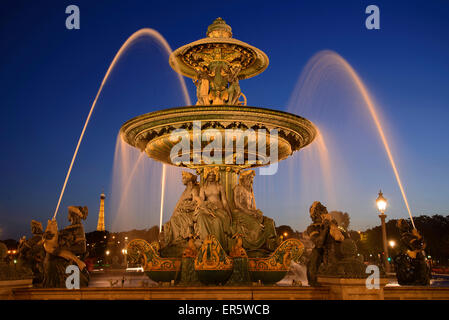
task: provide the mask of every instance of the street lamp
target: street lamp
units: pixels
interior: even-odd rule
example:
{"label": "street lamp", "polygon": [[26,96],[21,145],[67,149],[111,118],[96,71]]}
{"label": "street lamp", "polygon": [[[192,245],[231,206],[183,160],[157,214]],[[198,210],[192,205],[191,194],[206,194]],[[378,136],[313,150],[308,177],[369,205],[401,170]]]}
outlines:
{"label": "street lamp", "polygon": [[396,243],[394,240],[390,240],[389,242],[389,246],[392,248],[394,248],[396,244]]}
{"label": "street lamp", "polygon": [[385,210],[387,206],[387,200],[383,197],[383,193],[380,189],[378,196],[376,200],[377,207],[380,213],[379,217],[380,217],[381,220],[382,234],[383,241],[384,257],[385,270],[388,274],[390,271],[390,265],[387,258],[388,258],[389,254],[388,253],[387,240],[386,227],[385,220],[387,216],[385,214]]}
{"label": "street lamp", "polygon": [[380,189],[378,196],[376,200],[376,202],[378,209],[381,213],[382,214],[384,214],[387,204],[387,200],[383,197],[383,194],[381,190]]}
{"label": "street lamp", "polygon": [[125,247],[124,252],[125,264],[126,269],[128,265],[127,259],[127,256],[128,236],[125,236]]}

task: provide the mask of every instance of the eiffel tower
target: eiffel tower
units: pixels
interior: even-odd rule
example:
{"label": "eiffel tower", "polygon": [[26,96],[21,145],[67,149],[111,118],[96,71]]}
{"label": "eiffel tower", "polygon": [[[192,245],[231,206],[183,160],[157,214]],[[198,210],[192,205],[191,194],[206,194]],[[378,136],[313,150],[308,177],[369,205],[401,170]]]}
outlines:
{"label": "eiffel tower", "polygon": [[103,191],[100,197],[100,206],[98,218],[97,231],[105,231],[104,214],[104,205],[105,195]]}

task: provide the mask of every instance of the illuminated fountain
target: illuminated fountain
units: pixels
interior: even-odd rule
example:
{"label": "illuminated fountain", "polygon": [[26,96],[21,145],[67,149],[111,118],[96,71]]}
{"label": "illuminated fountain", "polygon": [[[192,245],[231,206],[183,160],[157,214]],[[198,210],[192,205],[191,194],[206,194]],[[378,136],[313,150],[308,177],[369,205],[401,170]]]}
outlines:
{"label": "illuminated fountain", "polygon": [[[255,47],[233,38],[231,28],[219,17],[207,30],[207,37],[179,48],[170,55],[169,62],[172,68],[183,75],[193,79],[197,89],[197,105],[160,110],[136,117],[126,122],[120,130],[121,139],[162,164],[184,168],[183,181],[186,187],[169,221],[164,225],[159,243],[150,244],[143,240],[133,240],[128,247],[129,261],[142,264],[149,277],[156,281],[171,281],[189,284],[199,281],[206,283],[247,283],[251,281],[274,283],[283,278],[289,269],[291,260],[297,261],[305,248],[299,240],[292,239],[282,242],[277,237],[273,221],[256,208],[252,184],[255,173],[254,168],[259,168],[260,174],[274,174],[278,163],[312,142],[317,135],[317,129],[310,121],[294,114],[265,108],[247,106],[247,98],[240,90],[239,81],[259,74],[267,68],[269,61],[265,53]],[[200,176],[199,183],[194,173]]]}

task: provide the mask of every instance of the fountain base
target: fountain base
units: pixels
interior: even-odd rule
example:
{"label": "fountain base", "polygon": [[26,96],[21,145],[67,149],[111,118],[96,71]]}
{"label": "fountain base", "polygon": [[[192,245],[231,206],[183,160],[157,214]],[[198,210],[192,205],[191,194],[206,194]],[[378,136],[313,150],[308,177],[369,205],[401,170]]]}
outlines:
{"label": "fountain base", "polygon": [[[128,260],[134,262],[140,262],[147,276],[152,280],[159,283],[166,282],[183,285],[199,281],[205,285],[244,285],[253,282],[265,284],[274,284],[282,279],[288,272],[292,261],[298,261],[304,250],[304,246],[298,239],[289,239],[281,243],[267,258],[248,258],[242,247],[239,256],[233,257],[227,254],[212,234],[202,244],[194,257],[186,248],[183,258],[161,258],[158,249],[158,243],[150,244],[144,240],[139,239],[131,241],[128,247]],[[194,271],[194,276],[186,270]]]}

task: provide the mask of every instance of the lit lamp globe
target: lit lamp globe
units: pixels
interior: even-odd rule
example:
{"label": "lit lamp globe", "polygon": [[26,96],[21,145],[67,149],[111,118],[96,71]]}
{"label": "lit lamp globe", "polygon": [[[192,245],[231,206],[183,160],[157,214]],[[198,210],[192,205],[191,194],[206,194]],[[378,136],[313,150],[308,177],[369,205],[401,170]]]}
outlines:
{"label": "lit lamp globe", "polygon": [[377,198],[376,201],[376,202],[378,209],[381,213],[382,214],[384,214],[387,204],[387,200],[383,197],[383,194],[380,190]]}
{"label": "lit lamp globe", "polygon": [[384,213],[387,205],[387,201],[383,196],[382,192],[380,190],[377,198],[376,202],[378,209],[380,213],[379,218],[381,219],[382,237],[383,247],[384,253],[384,258],[385,270],[387,273],[390,272],[389,258],[387,242],[386,226],[385,222],[386,216]]}

